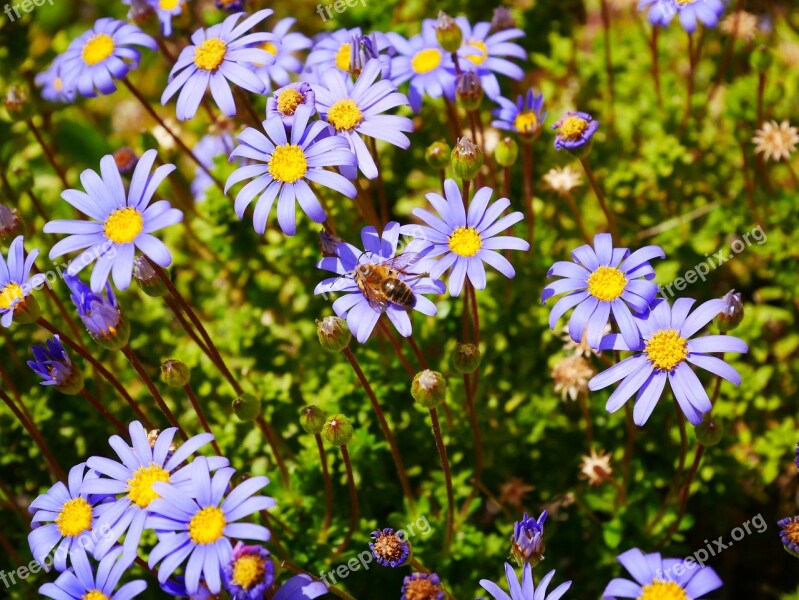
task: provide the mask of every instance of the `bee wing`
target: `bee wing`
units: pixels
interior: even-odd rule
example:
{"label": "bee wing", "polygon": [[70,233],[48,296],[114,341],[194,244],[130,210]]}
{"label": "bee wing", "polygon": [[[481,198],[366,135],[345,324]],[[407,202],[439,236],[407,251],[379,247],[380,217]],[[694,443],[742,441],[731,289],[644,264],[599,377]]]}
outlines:
{"label": "bee wing", "polygon": [[421,254],[414,252],[407,252],[399,255],[387,260],[383,264],[400,272],[403,274],[408,274],[409,270],[413,268],[421,259]]}

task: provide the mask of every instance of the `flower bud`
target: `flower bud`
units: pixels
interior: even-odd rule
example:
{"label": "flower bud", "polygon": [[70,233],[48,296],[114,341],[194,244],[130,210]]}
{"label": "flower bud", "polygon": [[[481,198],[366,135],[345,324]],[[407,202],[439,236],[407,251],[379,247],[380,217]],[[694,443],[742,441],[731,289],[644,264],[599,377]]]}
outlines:
{"label": "flower bud", "polygon": [[760,73],[765,73],[771,66],[773,62],[773,54],[766,46],[761,45],[750,54],[750,66]]}
{"label": "flower bud", "polygon": [[260,399],[251,394],[244,394],[235,400],[232,405],[232,409],[237,418],[243,421],[253,421],[257,418],[261,411],[261,403]]}
{"label": "flower bud", "polygon": [[456,53],[461,46],[463,34],[455,20],[443,11],[440,10],[436,24],[436,37],[441,47],[448,53]]}
{"label": "flower bud", "polygon": [[715,317],[714,321],[720,332],[725,333],[734,329],[740,324],[743,319],[744,313],[743,305],[740,293],[736,293],[734,290],[730,290],[722,298],[726,303],[725,308]]}
{"label": "flower bud", "polygon": [[723,434],[723,426],[707,412],[703,417],[702,423],[695,428],[697,439],[703,446],[710,447],[718,444]]}
{"label": "flower bud", "polygon": [[35,322],[41,315],[41,309],[39,303],[33,295],[28,295],[15,306],[13,318],[14,322],[21,324],[30,324]]}
{"label": "flower bud", "polygon": [[480,366],[481,360],[481,354],[479,348],[473,344],[468,343],[466,344],[458,344],[452,359],[454,367],[458,372],[464,374],[473,372]]}
{"label": "flower bud", "polygon": [[316,435],[321,433],[326,423],[326,416],[323,410],[314,405],[308,405],[301,410],[300,415],[300,423],[303,429],[309,434]]}
{"label": "flower bud", "polygon": [[457,99],[466,111],[472,111],[478,109],[481,103],[483,96],[483,89],[480,79],[474,71],[467,71],[458,76],[456,88],[456,95]]}
{"label": "flower bud", "polygon": [[138,256],[134,261],[133,277],[141,290],[150,297],[162,297],[167,295],[168,291],[166,287],[146,257],[142,256]]}
{"label": "flower bud", "polygon": [[338,317],[332,316],[328,316],[320,320],[316,320],[318,338],[320,343],[324,350],[334,353],[343,351],[350,343],[352,336],[346,321]]}
{"label": "flower bud", "polygon": [[544,523],[547,517],[547,512],[545,511],[536,519],[532,518],[526,513],[521,521],[515,523],[512,539],[511,555],[516,561],[519,566],[529,563],[534,568],[544,557]]}
{"label": "flower bud", "polygon": [[190,380],[191,370],[186,364],[178,360],[171,359],[164,362],[161,367],[161,380],[170,387],[181,388],[187,385]]}
{"label": "flower bud", "polygon": [[437,170],[445,169],[450,163],[451,159],[451,148],[444,140],[440,140],[431,144],[426,150],[425,157],[430,166]]}
{"label": "flower bud", "polygon": [[465,181],[472,181],[482,167],[484,158],[482,150],[476,145],[472,143],[470,139],[463,137],[458,142],[451,155],[452,170],[456,176]]}
{"label": "flower bud", "polygon": [[7,110],[12,119],[28,120],[31,116],[32,109],[26,88],[19,85],[11,85],[8,89],[5,96],[4,103]]}
{"label": "flower bud", "polygon": [[118,351],[127,345],[130,337],[131,328],[129,320],[120,312],[118,316],[118,321],[115,327],[111,327],[105,334],[99,335],[92,334],[92,337],[99,346],[111,351]]}
{"label": "flower bud", "polygon": [[328,418],[323,427],[322,434],[331,445],[338,447],[347,444],[351,440],[353,433],[353,427],[349,419],[344,414],[337,414]]}
{"label": "flower bud", "polygon": [[343,242],[342,238],[329,233],[323,229],[320,232],[320,247],[322,256],[327,257],[337,257],[337,247]]}
{"label": "flower bud", "polygon": [[518,145],[511,137],[504,137],[497,145],[494,150],[494,156],[497,163],[498,164],[503,167],[509,167],[514,165],[518,157]]}
{"label": "flower bud", "polygon": [[138,161],[138,157],[130,147],[123,147],[116,150],[113,155],[117,167],[120,173],[125,174],[132,172]]}
{"label": "flower bud", "polygon": [[5,205],[0,204],[0,242],[4,242],[12,240],[20,234],[24,227],[24,223],[16,209],[9,208]]}
{"label": "flower bud", "polygon": [[491,32],[497,32],[509,29],[513,29],[516,28],[516,23],[509,9],[503,5],[498,7],[494,8],[493,17],[491,23]]}
{"label": "flower bud", "polygon": [[431,409],[436,407],[446,400],[447,382],[443,375],[439,372],[427,369],[416,374],[413,380],[411,388],[411,394],[416,402],[426,408]]}

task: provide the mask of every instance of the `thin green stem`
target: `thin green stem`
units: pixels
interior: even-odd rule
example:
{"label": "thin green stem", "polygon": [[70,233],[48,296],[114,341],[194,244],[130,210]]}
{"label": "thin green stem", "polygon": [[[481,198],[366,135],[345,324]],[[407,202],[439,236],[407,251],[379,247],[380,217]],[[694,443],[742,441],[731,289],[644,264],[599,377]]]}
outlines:
{"label": "thin green stem", "polygon": [[326,502],[326,507],[325,516],[321,531],[321,537],[322,541],[326,540],[328,531],[332,517],[332,483],[330,477],[327,461],[327,457],[322,438],[320,434],[315,434],[315,438],[319,454],[322,471]]}
{"label": "thin green stem", "polygon": [[288,472],[287,467],[277,444],[275,433],[270,424],[266,422],[262,414],[259,414],[255,421],[271,449],[280,472],[283,484],[286,489],[290,489],[290,478]]}
{"label": "thin green stem", "polygon": [[334,556],[341,554],[347,548],[356,529],[360,518],[360,511],[352,466],[350,456],[346,444],[340,446],[342,456],[346,469],[351,506],[351,517],[348,531],[344,539],[335,551]]}
{"label": "thin green stem", "polygon": [[81,397],[88,401],[91,406],[106,418],[117,430],[123,437],[127,432],[125,426],[111,414],[108,411],[101,403],[99,400],[92,395],[85,388],[80,391]]}
{"label": "thin green stem", "polygon": [[528,212],[528,236],[531,246],[533,246],[535,233],[536,217],[534,207],[533,184],[533,172],[534,168],[532,148],[532,143],[523,143],[523,173],[524,197],[527,204]]}
{"label": "thin green stem", "polygon": [[454,526],[454,514],[455,508],[454,493],[450,468],[446,448],[441,432],[437,409],[434,407],[429,409],[433,432],[440,459],[445,481],[448,504],[447,529],[446,529],[444,550],[447,551],[450,545],[452,538]]}
{"label": "thin green stem", "polygon": [[586,158],[581,158],[580,160],[590,184],[596,196],[602,210],[606,218],[608,227],[617,245],[622,243],[616,224],[615,219],[608,207],[604,195],[599,187],[592,169]]}
{"label": "thin green stem", "polygon": [[[204,430],[209,434],[214,435],[200,403],[189,381],[183,386],[183,388],[193,407]],[[211,443],[216,453],[221,457],[223,454],[218,444],[215,435],[211,442]]]}
{"label": "thin green stem", "polygon": [[55,154],[45,141],[39,129],[37,128],[32,119],[28,119],[26,123],[41,147],[48,161],[56,172],[65,190],[70,188],[64,169],[58,164],[55,158]]}

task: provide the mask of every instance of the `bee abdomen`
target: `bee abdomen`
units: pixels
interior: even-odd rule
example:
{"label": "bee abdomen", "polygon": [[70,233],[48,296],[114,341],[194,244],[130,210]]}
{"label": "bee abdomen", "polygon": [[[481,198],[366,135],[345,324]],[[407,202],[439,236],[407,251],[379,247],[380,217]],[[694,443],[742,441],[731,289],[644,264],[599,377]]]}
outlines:
{"label": "bee abdomen", "polygon": [[407,307],[413,307],[416,303],[416,298],[413,292],[409,286],[400,280],[395,278],[390,278],[385,281],[382,286],[382,290],[386,297],[392,302],[399,305]]}

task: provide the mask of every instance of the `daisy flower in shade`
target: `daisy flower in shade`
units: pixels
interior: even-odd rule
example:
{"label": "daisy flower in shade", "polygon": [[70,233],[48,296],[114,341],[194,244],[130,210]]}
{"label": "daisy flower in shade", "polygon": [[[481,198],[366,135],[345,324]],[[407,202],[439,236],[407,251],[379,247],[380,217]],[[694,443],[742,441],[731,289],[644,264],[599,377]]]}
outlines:
{"label": "daisy flower in shade", "polygon": [[61,84],[68,89],[76,89],[83,97],[95,97],[98,91],[103,94],[109,94],[117,90],[113,79],[123,79],[132,70],[138,67],[141,53],[133,46],[141,46],[154,50],[158,49],[156,40],[137,27],[124,21],[108,18],[101,18],[96,21],[94,27],[73,41],[63,55],[63,62],[61,66]]}
{"label": "daisy flower in shade", "polygon": [[297,20],[293,18],[284,18],[276,23],[271,33],[273,37],[268,41],[263,42],[259,47],[272,55],[272,60],[267,64],[255,64],[255,73],[263,82],[265,87],[264,94],[270,93],[274,87],[281,87],[289,84],[291,75],[300,73],[302,69],[302,63],[296,55],[300,51],[310,48],[312,44],[311,39],[299,32],[288,32]]}
{"label": "daisy flower in shade", "polygon": [[666,300],[659,300],[645,318],[635,317],[640,334],[638,341],[630,346],[618,333],[605,336],[599,346],[600,350],[610,349],[632,351],[636,353],[595,376],[589,383],[589,389],[595,391],[623,380],[607,401],[606,409],[612,413],[619,409],[637,391],[633,416],[635,424],[642,426],[650,416],[668,380],[678,404],[690,422],[694,427],[702,422],[703,415],[713,408],[706,391],[689,363],[706,370],[737,385],[742,381],[736,370],[721,359],[709,355],[709,353],[748,352],[748,347],[740,338],[727,335],[711,335],[691,339],[699,330],[713,320],[727,305],[723,299],[709,300],[690,312],[695,300],[680,297],[671,308]]}
{"label": "daisy flower in shade", "polygon": [[[227,157],[232,151],[235,145],[232,135],[226,131],[218,135],[209,134],[202,137],[192,150],[197,159],[208,169],[213,171],[215,160],[221,156]],[[195,202],[203,202],[206,198],[206,192],[213,183],[211,176],[203,169],[197,165],[191,185],[191,192]]]}
{"label": "daisy flower in shade", "polygon": [[408,561],[411,556],[411,547],[405,537],[391,528],[386,528],[382,530],[376,530],[371,533],[369,547],[373,556],[378,563],[385,567],[394,568],[404,565]]}
{"label": "daisy flower in shade", "polygon": [[687,32],[692,33],[696,30],[698,21],[710,28],[714,28],[717,24],[725,9],[725,4],[723,0],[640,0],[638,4],[638,10],[642,11],[648,8],[648,20],[655,26],[668,26],[675,15],[679,15],[680,22]]}
{"label": "daisy flower in shade", "polygon": [[548,271],[548,277],[558,276],[563,278],[545,286],[541,299],[545,303],[554,296],[570,292],[555,304],[549,318],[549,326],[554,329],[559,319],[570,309],[576,307],[569,321],[569,329],[572,340],[579,343],[585,333],[589,345],[594,349],[598,346],[611,313],[618,325],[624,339],[632,347],[641,339],[630,310],[641,314],[648,309],[657,294],[657,285],[650,280],[654,277],[654,271],[649,263],[652,258],[665,258],[665,254],[659,246],[646,246],[630,254],[629,248],[613,248],[612,236],[606,232],[595,236],[593,248],[587,244],[580,246],[571,253],[574,262],[558,261]]}
{"label": "daisy flower in shade", "polygon": [[253,220],[256,232],[263,235],[270,210],[277,199],[278,222],[282,231],[288,235],[296,234],[295,202],[299,203],[303,211],[317,224],[327,219],[325,212],[308,182],[314,182],[337,191],[352,199],[357,194],[354,185],[341,174],[324,169],[331,166],[355,166],[356,158],[349,148],[347,140],[340,136],[332,135],[332,128],[322,121],[308,122],[315,110],[305,105],[297,107],[293,126],[288,135],[280,117],[274,116],[262,122],[266,134],[249,127],[236,139],[239,143],[229,158],[239,157],[251,160],[255,163],[240,168],[231,174],[226,183],[225,192],[232,186],[247,179],[253,179],[237,193],[234,208],[240,219],[252,201],[260,194],[254,210]]}
{"label": "daisy flower in shade", "polygon": [[113,155],[105,155],[100,161],[100,174],[87,168],[81,175],[81,182],[86,192],[73,189],[64,191],[61,195],[64,200],[94,220],[58,220],[47,223],[43,232],[71,234],[54,245],[50,252],[51,259],[79,250],[84,250],[69,266],[68,273],[74,275],[91,263],[97,261],[91,277],[91,289],[97,294],[103,289],[111,274],[118,289],[125,290],[129,287],[132,275],[134,256],[137,249],[161,267],[171,266],[172,256],[166,246],[151,233],[182,221],[183,213],[164,200],[150,204],[157,187],[176,167],[170,164],[160,166],[151,174],[151,170],[157,155],[156,150],[149,150],[142,155],[133,173],[127,195]]}
{"label": "daisy flower in shade", "polygon": [[510,40],[521,38],[525,35],[521,29],[513,28],[491,33],[491,22],[477,22],[473,28],[465,17],[456,17],[455,21],[463,32],[463,46],[459,54],[460,67],[464,70],[472,70],[480,77],[481,83],[487,97],[493,99],[498,98],[501,92],[495,73],[501,74],[516,80],[521,80],[524,76],[524,72],[519,66],[508,60],[509,57],[525,60],[528,56],[523,48]]}
{"label": "daisy flower in shade", "polygon": [[[214,439],[211,434],[205,433],[194,436],[176,448],[172,444],[177,428],[165,429],[152,441],[141,423],[135,421],[128,425],[132,447],[118,435],[109,438],[109,444],[119,456],[119,462],[103,457],[91,457],[87,462],[88,466],[105,477],[83,481],[80,493],[120,495],[106,511],[98,521],[97,526],[108,532],[94,549],[94,558],[101,559],[127,531],[124,544],[126,555],[135,556],[151,505],[160,495],[153,487],[156,482],[172,483],[186,498],[192,491],[191,465],[182,464],[198,450]],[[216,468],[227,467],[228,461],[221,456],[203,460]]]}
{"label": "daisy flower in shade", "polygon": [[785,550],[792,555],[799,558],[799,515],[782,519],[776,524],[781,528],[780,533],[780,538]]}
{"label": "daisy flower in shade", "polygon": [[56,549],[52,564],[60,573],[67,568],[68,559],[74,560],[76,554],[85,554],[85,550],[92,551],[96,542],[95,528],[99,517],[113,505],[106,502],[112,498],[106,495],[88,494],[80,490],[84,481],[96,479],[99,475],[91,470],[87,471],[85,462],[70,468],[67,485],[60,481],[55,484],[45,493],[39,496],[30,504],[29,511],[33,514],[32,523],[33,530],[27,538],[34,559],[42,566],[47,566],[45,559]]}
{"label": "daisy flower in shade", "polygon": [[304,105],[312,109],[312,113],[316,113],[316,97],[311,85],[306,82],[297,82],[285,86],[275,91],[272,95],[268,97],[266,107],[266,118],[268,119],[274,116],[278,116],[282,121],[286,128],[292,128],[294,121],[294,116],[298,107]]}
{"label": "daisy flower in shade", "polygon": [[459,296],[466,276],[476,289],[484,289],[486,285],[486,273],[483,263],[490,265],[509,278],[515,277],[515,271],[509,261],[496,250],[511,249],[527,251],[530,245],[520,238],[497,235],[523,219],[522,212],[514,212],[501,218],[501,214],[510,206],[510,200],[501,198],[489,206],[493,190],[487,187],[481,188],[474,194],[467,213],[464,208],[460,188],[454,180],[448,178],[444,184],[446,199],[437,193],[429,193],[425,196],[440,216],[419,208],[413,210],[414,215],[425,222],[427,226],[407,225],[400,228],[401,233],[415,238],[406,248],[406,252],[424,253],[423,263],[420,267],[428,270],[430,277],[437,279],[450,269],[449,289],[451,296]]}
{"label": "daisy flower in shade", "polygon": [[237,25],[244,12],[229,16],[222,22],[207,29],[199,28],[191,37],[192,44],[183,49],[169,75],[169,82],[160,99],[163,105],[180,90],[176,113],[179,120],[191,119],[195,114],[208,87],[217,105],[226,116],[234,116],[237,111],[230,86],[231,82],[253,93],[263,93],[265,89],[264,82],[250,70],[253,64],[268,64],[274,57],[265,50],[251,46],[273,39],[271,33],[245,33],[272,14],[272,9],[264,9],[253,14]]}
{"label": "daisy flower in shade", "polygon": [[33,345],[32,350],[34,360],[26,363],[41,378],[40,385],[45,386],[54,386],[56,390],[66,394],[75,394],[83,389],[83,377],[80,371],[71,361],[60,340],[60,336],[56,334],[43,345]]}
{"label": "daisy flower in shade", "polygon": [[81,552],[74,554],[73,569],[62,573],[54,583],[47,583],[39,588],[40,595],[57,600],[129,600],[141,594],[147,587],[146,582],[142,580],[131,581],[116,589],[121,578],[130,568],[133,562],[133,557],[125,557],[120,547],[107,554],[99,563],[95,574],[85,553]]}
{"label": "daisy flower in shade", "polygon": [[567,113],[552,126],[552,129],[557,131],[554,144],[556,149],[576,150],[587,146],[591,141],[595,133],[599,127],[599,122],[594,120],[592,116],[584,112],[576,112],[572,111]]}
{"label": "daisy flower in shade", "polygon": [[523,139],[534,139],[540,134],[541,128],[547,114],[544,110],[544,101],[543,94],[536,94],[531,87],[526,94],[517,96],[516,104],[503,97],[496,97],[495,101],[500,105],[500,109],[495,109],[492,114],[497,118],[492,121],[492,126],[500,129],[517,133]]}
{"label": "daisy flower in shade", "polygon": [[57,55],[46,71],[36,74],[35,83],[42,88],[41,94],[43,98],[51,102],[73,102],[76,94],[73,81],[71,86],[66,86],[63,76],[65,54]]}
{"label": "daisy flower in shade", "polygon": [[379,173],[371,153],[361,136],[382,140],[404,149],[410,147],[410,141],[404,132],[413,132],[413,122],[406,117],[380,114],[391,109],[409,104],[406,96],[398,92],[395,84],[389,80],[376,81],[381,69],[379,61],[375,59],[369,61],[355,82],[348,76],[335,71],[328,71],[321,76],[322,83],[314,86],[317,107],[323,119],[330,123],[339,135],[345,138],[358,161],[358,167],[367,178],[374,179]]}
{"label": "daisy flower in shade", "polygon": [[[662,558],[660,553],[644,554],[641,550],[634,548],[619,555],[617,559],[633,577],[634,581],[628,579],[618,578],[612,580],[602,594],[602,600],[615,600],[619,598],[669,598],[691,600],[699,600],[709,593],[721,587],[722,582],[714,570],[710,567],[687,563],[675,558]],[[684,574],[678,576],[675,571],[680,571]]]}
{"label": "daisy flower in shade", "polygon": [[11,242],[6,261],[0,253],[0,323],[4,327],[9,328],[16,315],[18,321],[22,323],[33,322],[39,315],[39,308],[35,298],[31,295],[32,291],[45,283],[46,279],[43,274],[30,275],[39,251],[34,249],[25,257],[23,236],[18,236]]}
{"label": "daisy flower in shade", "polygon": [[250,539],[265,542],[270,538],[269,530],[261,525],[235,522],[276,505],[271,497],[253,496],[270,482],[267,477],[251,477],[226,494],[235,469],[222,467],[211,477],[209,464],[205,457],[197,457],[190,466],[193,495],[189,496],[179,488],[165,483],[154,483],[154,491],[162,497],[153,501],[146,526],[161,532],[160,541],[150,553],[148,563],[151,569],[161,562],[158,572],[158,581],[164,583],[180,565],[187,561],[185,572],[185,585],[191,596],[197,592],[202,578],[212,593],[218,594],[222,587],[222,571],[233,558],[233,549],[229,538]]}
{"label": "daisy flower in shade", "polygon": [[312,600],[321,596],[327,593],[328,589],[326,585],[320,581],[314,581],[309,575],[303,574],[292,576],[276,593],[273,600]]}
{"label": "daisy flower in shade", "polygon": [[[370,336],[381,314],[385,313],[401,335],[407,337],[413,332],[408,307],[429,316],[435,315],[437,311],[435,304],[421,294],[442,294],[445,288],[442,282],[431,278],[419,269],[419,255],[412,253],[400,255],[395,261],[401,228],[397,222],[390,222],[386,226],[381,237],[373,226],[363,228],[361,234],[364,251],[342,241],[335,247],[336,257],[325,257],[316,264],[318,268],[336,273],[338,277],[326,279],[316,286],[314,294],[341,292],[345,293],[333,303],[333,309],[339,317],[346,318],[349,328],[360,343],[365,343]],[[397,277],[409,287],[413,295],[405,307],[383,298],[382,287],[377,295],[373,292],[374,282],[370,274],[380,272],[380,266],[387,264],[398,270]]]}
{"label": "daisy flower in shade", "polygon": [[411,106],[415,113],[420,110],[424,96],[438,98],[443,95],[449,99],[454,99],[456,80],[451,55],[442,49],[436,37],[436,21],[432,19],[425,19],[422,24],[422,32],[408,40],[393,32],[385,34],[398,52],[391,60],[391,79],[398,85],[410,80],[409,96]]}
{"label": "daisy flower in shade", "polygon": [[531,567],[528,563],[524,565],[521,582],[520,583],[512,566],[506,562],[505,572],[510,594],[506,593],[495,583],[485,579],[480,580],[480,585],[496,600],[558,600],[570,589],[571,581],[563,583],[547,595],[547,589],[555,574],[554,570],[550,571],[536,586],[533,579]]}
{"label": "daisy flower in shade", "polygon": [[239,541],[234,548],[230,562],[223,566],[225,586],[234,600],[259,600],[264,598],[265,590],[273,585],[274,577],[274,566],[269,557],[269,552],[261,546],[253,545],[245,545]]}
{"label": "daisy flower in shade", "polygon": [[757,130],[755,135],[752,139],[752,143],[756,145],[755,152],[758,154],[763,154],[766,160],[772,160],[779,161],[783,159],[789,159],[799,143],[799,132],[796,127],[791,126],[787,119],[778,124],[776,121],[764,122],[761,128]]}
{"label": "daisy flower in shade", "polygon": [[404,578],[402,588],[402,593],[401,600],[444,600],[447,596],[440,579],[436,573],[414,572]]}

